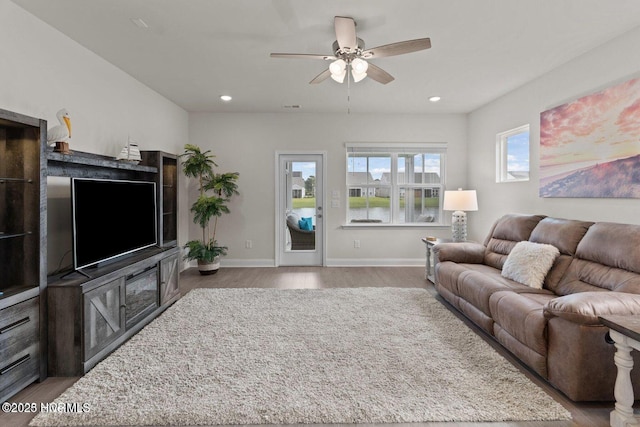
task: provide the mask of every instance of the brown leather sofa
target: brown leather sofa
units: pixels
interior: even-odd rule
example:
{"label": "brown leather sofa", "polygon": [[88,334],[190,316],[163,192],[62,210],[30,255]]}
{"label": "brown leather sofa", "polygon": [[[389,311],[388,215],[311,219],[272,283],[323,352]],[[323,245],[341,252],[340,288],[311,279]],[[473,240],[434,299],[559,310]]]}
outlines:
{"label": "brown leather sofa", "polygon": [[[616,372],[614,361],[615,347],[604,340],[608,330],[597,318],[602,315],[640,315],[640,225],[580,221],[533,215],[509,214],[497,220],[483,243],[441,243],[434,247],[436,288],[440,295],[534,371],[574,401],[612,401]],[[520,240],[556,246],[560,253],[545,277],[542,289],[533,288],[502,276],[502,269],[512,249]],[[632,371],[635,395],[640,395],[640,368]],[[640,357],[634,354],[635,364],[640,367]]]}

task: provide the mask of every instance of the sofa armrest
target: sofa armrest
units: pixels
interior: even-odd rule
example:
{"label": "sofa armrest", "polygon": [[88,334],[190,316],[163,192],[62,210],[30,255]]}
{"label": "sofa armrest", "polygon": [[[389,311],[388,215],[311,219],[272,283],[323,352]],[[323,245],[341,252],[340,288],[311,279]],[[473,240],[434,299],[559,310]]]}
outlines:
{"label": "sofa armrest", "polygon": [[635,294],[607,291],[601,292],[581,292],[556,298],[548,302],[544,307],[544,314],[547,319],[558,317],[580,324],[589,325],[600,325],[602,324],[598,317],[609,315],[640,315],[640,294]]}
{"label": "sofa armrest", "polygon": [[435,262],[451,261],[458,263],[480,264],[484,262],[485,246],[474,242],[458,242],[454,243],[439,243],[434,246],[433,251],[435,258]]}

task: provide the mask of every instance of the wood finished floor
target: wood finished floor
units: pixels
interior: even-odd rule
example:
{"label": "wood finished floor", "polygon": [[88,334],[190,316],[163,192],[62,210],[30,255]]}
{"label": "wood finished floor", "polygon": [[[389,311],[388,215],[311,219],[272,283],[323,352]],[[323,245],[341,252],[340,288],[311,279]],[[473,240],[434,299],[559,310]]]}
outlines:
{"label": "wood finished floor", "polygon": [[[277,268],[223,268],[216,275],[202,276],[194,269],[185,270],[180,277],[180,287],[183,295],[195,288],[241,288],[250,287],[287,289],[298,288],[365,287],[381,287],[385,286],[425,288],[434,295],[438,295],[432,285],[424,279],[424,269],[420,267],[281,267]],[[613,407],[613,403],[598,403],[578,404],[570,401],[532,373],[481,331],[465,320],[468,325],[533,381],[571,412],[573,420],[564,422],[509,422],[487,423],[428,423],[394,424],[390,426],[431,427],[603,427],[609,426],[609,414]],[[66,378],[51,377],[40,383],[36,383],[26,388],[9,401],[31,403],[51,402],[76,381],[77,377]],[[10,414],[0,413],[0,426],[15,427],[27,426],[34,414]],[[326,427],[340,427],[336,423]],[[377,427],[386,426],[377,423]]]}

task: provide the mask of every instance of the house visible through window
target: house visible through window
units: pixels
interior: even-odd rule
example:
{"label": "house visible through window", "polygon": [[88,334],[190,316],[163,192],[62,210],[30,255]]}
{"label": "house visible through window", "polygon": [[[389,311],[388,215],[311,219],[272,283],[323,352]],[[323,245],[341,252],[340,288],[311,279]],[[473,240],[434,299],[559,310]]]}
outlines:
{"label": "house visible through window", "polygon": [[349,196],[347,215],[347,223],[387,224],[438,224],[442,222],[442,197],[444,185],[444,176],[446,144],[420,144],[410,147],[383,145],[347,144],[347,192]]}
{"label": "house visible through window", "polygon": [[496,182],[528,181],[530,168],[529,163],[530,141],[530,137],[529,124],[504,132],[498,134],[496,141],[496,155],[497,159]]}

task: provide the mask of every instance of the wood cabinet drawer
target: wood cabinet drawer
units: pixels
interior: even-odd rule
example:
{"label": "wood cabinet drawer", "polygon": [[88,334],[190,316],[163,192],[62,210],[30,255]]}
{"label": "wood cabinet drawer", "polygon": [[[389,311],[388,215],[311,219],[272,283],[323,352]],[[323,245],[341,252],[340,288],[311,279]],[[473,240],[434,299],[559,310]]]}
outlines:
{"label": "wood cabinet drawer", "polygon": [[9,307],[0,311],[0,396],[4,395],[6,390],[12,387],[15,383],[22,382],[29,383],[39,377],[39,298],[36,297]]}
{"label": "wood cabinet drawer", "polygon": [[[0,400],[4,400],[4,396],[11,395],[23,387],[31,383],[39,378],[39,345],[35,343],[24,350],[8,359],[3,359],[0,369]],[[23,385],[15,390],[18,383]],[[15,389],[12,393],[11,389]]]}
{"label": "wood cabinet drawer", "polygon": [[0,311],[0,369],[2,369],[8,360],[13,359],[13,357],[39,341],[39,298],[36,297],[1,310]]}

